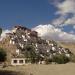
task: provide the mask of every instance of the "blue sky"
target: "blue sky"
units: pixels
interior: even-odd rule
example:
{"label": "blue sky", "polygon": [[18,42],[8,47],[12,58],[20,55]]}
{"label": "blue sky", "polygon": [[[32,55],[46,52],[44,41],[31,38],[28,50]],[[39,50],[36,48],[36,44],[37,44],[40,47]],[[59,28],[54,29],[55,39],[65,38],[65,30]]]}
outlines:
{"label": "blue sky", "polygon": [[[72,41],[75,41],[75,0],[0,0],[0,27],[2,27],[4,29],[10,29],[14,26],[17,25],[21,24],[19,25],[25,26],[29,28],[33,28],[33,29],[38,31],[36,32],[42,33],[47,34],[46,36],[48,35],[49,38],[53,37],[52,38],[56,37],[55,38],[55,39],[58,38],[61,40],[68,40],[67,39],[70,40],[70,42],[72,38]],[[54,30],[51,29],[53,28]],[[64,38],[68,38],[66,39]],[[43,32],[42,31],[43,29]],[[53,32],[50,32],[51,31]]]}
{"label": "blue sky", "polygon": [[[51,24],[52,20],[53,20],[61,16],[60,14],[55,15],[55,12],[59,11],[58,10],[58,8],[54,5],[58,5],[57,4],[53,5],[52,3],[57,2],[61,3],[62,2],[65,0],[0,0],[0,27],[5,28],[10,28],[15,25],[20,24],[28,27],[31,28],[35,27],[36,25],[43,24]],[[70,14],[72,15],[71,12]]]}
{"label": "blue sky", "polygon": [[49,0],[0,0],[0,26],[4,28],[9,28],[17,24],[25,25],[26,26],[30,28],[31,28],[37,25],[42,24],[49,24],[52,19],[56,17],[55,15],[54,17],[54,13],[56,10],[54,6],[49,3]]}

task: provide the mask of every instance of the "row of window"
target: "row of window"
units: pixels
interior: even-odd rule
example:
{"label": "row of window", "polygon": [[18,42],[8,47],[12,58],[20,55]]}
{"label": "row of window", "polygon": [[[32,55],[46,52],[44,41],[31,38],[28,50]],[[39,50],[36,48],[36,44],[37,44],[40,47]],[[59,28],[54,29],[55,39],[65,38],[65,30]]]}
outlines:
{"label": "row of window", "polygon": [[22,64],[23,63],[29,63],[31,61],[29,60],[24,60],[20,59],[20,60],[15,59],[14,58],[13,63],[17,64],[18,63]]}
{"label": "row of window", "polygon": [[[15,64],[18,63],[18,60],[13,60],[13,64],[14,62]],[[19,60],[19,63],[24,63],[24,61],[23,60]]]}

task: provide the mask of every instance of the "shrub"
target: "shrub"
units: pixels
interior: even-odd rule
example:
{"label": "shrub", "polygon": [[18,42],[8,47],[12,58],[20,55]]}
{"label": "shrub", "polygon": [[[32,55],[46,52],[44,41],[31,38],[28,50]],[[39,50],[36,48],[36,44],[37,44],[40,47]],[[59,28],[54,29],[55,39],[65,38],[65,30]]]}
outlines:
{"label": "shrub", "polygon": [[75,55],[72,54],[70,58],[70,61],[75,63]]}
{"label": "shrub", "polygon": [[6,59],[7,54],[6,53],[4,50],[5,49],[0,48],[0,62],[4,62]]}
{"label": "shrub", "polygon": [[0,28],[0,36],[2,32],[2,28]]}
{"label": "shrub", "polygon": [[61,54],[53,56],[53,62],[55,62],[59,64],[64,64],[70,61],[70,59],[63,54]]}
{"label": "shrub", "polygon": [[51,64],[52,63],[52,59],[47,58],[46,60],[45,58],[45,63],[47,64]]}
{"label": "shrub", "polygon": [[25,57],[30,59],[31,63],[34,63],[35,61],[36,53],[35,52],[35,48],[33,46],[29,45],[27,45],[26,48],[25,53]]}

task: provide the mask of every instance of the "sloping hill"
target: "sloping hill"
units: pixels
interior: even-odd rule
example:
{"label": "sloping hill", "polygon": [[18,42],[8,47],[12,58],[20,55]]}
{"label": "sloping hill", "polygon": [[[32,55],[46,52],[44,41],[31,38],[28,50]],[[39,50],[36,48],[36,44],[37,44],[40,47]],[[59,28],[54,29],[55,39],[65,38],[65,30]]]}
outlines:
{"label": "sloping hill", "polygon": [[43,39],[40,37],[38,37],[38,33],[36,31],[32,31],[32,30],[25,27],[20,26],[16,26],[13,28],[11,33],[7,33],[7,37],[0,42],[0,47],[4,48],[6,50],[8,57],[7,55],[8,61],[11,60],[12,57],[15,57],[13,58],[18,57],[24,56],[25,58],[29,58],[35,60],[36,59],[38,61],[45,61],[47,59],[51,59],[52,60],[54,56],[60,55],[64,55],[64,56],[69,58],[71,56],[72,52],[67,48],[64,47],[68,47],[66,45],[64,46],[63,44],[55,42],[56,41],[51,40],[47,40]]}

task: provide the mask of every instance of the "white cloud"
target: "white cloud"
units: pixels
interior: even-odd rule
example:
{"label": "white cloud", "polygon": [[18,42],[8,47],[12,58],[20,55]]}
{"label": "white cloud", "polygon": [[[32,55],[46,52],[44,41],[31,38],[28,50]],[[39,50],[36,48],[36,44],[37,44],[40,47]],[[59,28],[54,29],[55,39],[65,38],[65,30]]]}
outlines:
{"label": "white cloud", "polygon": [[55,13],[60,14],[70,13],[74,13],[75,15],[75,9],[74,11],[75,7],[75,0],[66,0],[60,3],[57,3],[59,4],[55,6],[60,10]]}
{"label": "white cloud", "polygon": [[67,19],[64,23],[66,24],[75,25],[75,15],[71,18]]}
{"label": "white cloud", "polygon": [[64,26],[66,24],[64,24],[66,21],[65,15],[61,16],[53,20],[52,23],[54,26]]}
{"label": "white cloud", "polygon": [[[65,0],[62,2],[61,2],[58,0],[57,1],[56,5],[54,2],[54,6],[58,9],[55,13],[55,15],[59,15],[57,14],[61,15],[61,16],[53,20],[52,24],[58,25],[58,26],[63,24],[64,26],[66,24],[71,25],[75,25],[75,0]],[[71,18],[70,16],[69,12],[70,13],[72,14]],[[69,14],[69,15],[68,16],[68,14]]]}
{"label": "white cloud", "polygon": [[74,34],[74,31],[72,30],[68,33]]}
{"label": "white cloud", "polygon": [[73,27],[75,30],[75,25]]}
{"label": "white cloud", "polygon": [[6,38],[6,33],[11,33],[11,31],[9,30],[3,30],[0,38],[0,41],[5,38]]}
{"label": "white cloud", "polygon": [[65,32],[58,28],[56,28],[53,26],[49,24],[47,25],[39,25],[32,29],[33,30],[37,31],[39,36],[45,39],[50,39],[60,41],[58,40],[63,41],[68,41],[72,42],[75,41],[75,35],[67,33],[68,32]]}

